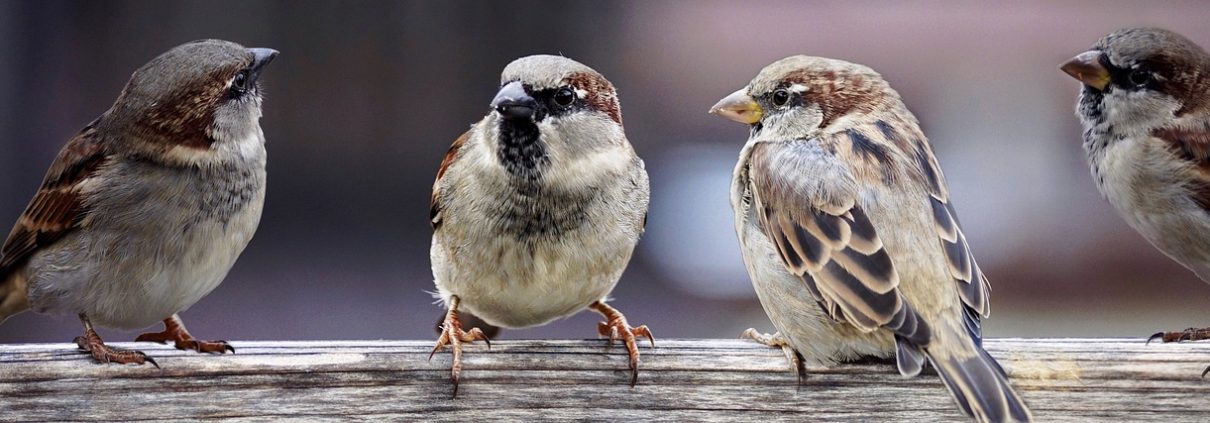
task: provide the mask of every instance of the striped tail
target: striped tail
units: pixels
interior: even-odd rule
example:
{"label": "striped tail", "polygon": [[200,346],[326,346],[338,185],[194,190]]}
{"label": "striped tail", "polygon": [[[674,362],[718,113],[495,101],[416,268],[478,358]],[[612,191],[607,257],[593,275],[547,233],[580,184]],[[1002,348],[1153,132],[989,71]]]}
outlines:
{"label": "striped tail", "polygon": [[996,361],[980,346],[972,345],[978,354],[966,357],[956,357],[952,354],[948,354],[944,357],[924,351],[961,409],[969,416],[973,416],[978,422],[1025,422],[1032,421],[1031,412],[1022,399],[1012,388],[1004,371]]}
{"label": "striped tail", "polygon": [[14,315],[21,313],[29,308],[27,293],[27,279],[19,272],[15,272],[7,276],[6,280],[0,281],[0,323],[2,323],[8,318]]}

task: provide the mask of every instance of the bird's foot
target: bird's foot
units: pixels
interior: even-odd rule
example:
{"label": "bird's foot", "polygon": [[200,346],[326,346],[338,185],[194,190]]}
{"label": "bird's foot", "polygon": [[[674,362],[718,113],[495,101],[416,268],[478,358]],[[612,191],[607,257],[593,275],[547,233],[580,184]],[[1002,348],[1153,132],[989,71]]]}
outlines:
{"label": "bird's foot", "polygon": [[440,335],[429,357],[430,362],[437,351],[448,345],[452,351],[451,379],[454,388],[452,396],[456,398],[458,391],[461,370],[462,344],[472,342],[476,340],[484,340],[490,350],[490,340],[480,328],[473,328],[469,331],[464,331],[458,317],[457,307],[458,299],[454,296],[450,303],[450,308],[442,324]]}
{"label": "bird's foot", "polygon": [[88,351],[96,362],[104,364],[112,363],[125,364],[141,364],[149,363],[159,368],[158,364],[151,358],[139,351],[121,349],[112,347],[105,345],[103,341],[99,336],[92,328],[90,323],[85,320],[85,335],[77,337],[72,341],[77,344],[81,350]]}
{"label": "bird's foot", "polygon": [[[1158,339],[1165,343],[1195,341],[1210,339],[1210,328],[1188,328],[1182,331],[1164,332],[1158,332],[1149,337],[1146,343],[1148,344],[1153,341]],[[1210,371],[1210,365],[1203,370],[1200,376],[1204,378]]]}
{"label": "bird's foot", "polygon": [[235,350],[227,341],[200,341],[195,339],[185,328],[178,316],[174,316],[164,320],[165,330],[157,333],[145,333],[138,336],[135,342],[157,342],[162,344],[172,341],[176,349],[185,350],[191,350],[203,353],[213,353],[222,354],[229,351],[234,354]]}
{"label": "bird's foot", "polygon": [[637,344],[637,337],[647,337],[653,349],[655,345],[653,334],[647,326],[631,327],[622,313],[616,309],[600,301],[593,303],[590,307],[603,315],[607,321],[598,323],[598,331],[601,336],[607,336],[611,347],[615,340],[621,339],[627,347],[629,358],[629,366],[632,371],[630,386],[636,386],[638,374],[639,354]]}
{"label": "bird's foot", "polygon": [[806,375],[806,370],[803,358],[789,343],[788,339],[779,333],[771,334],[762,333],[753,328],[749,328],[741,334],[741,338],[749,339],[766,346],[780,348],[785,356],[789,365],[790,371],[798,376],[798,382],[801,384]]}
{"label": "bird's foot", "polygon": [[1189,328],[1182,331],[1168,332],[1157,332],[1147,339],[1148,344],[1153,341],[1158,339],[1165,343],[1176,342],[1196,341],[1210,339],[1210,328]]}

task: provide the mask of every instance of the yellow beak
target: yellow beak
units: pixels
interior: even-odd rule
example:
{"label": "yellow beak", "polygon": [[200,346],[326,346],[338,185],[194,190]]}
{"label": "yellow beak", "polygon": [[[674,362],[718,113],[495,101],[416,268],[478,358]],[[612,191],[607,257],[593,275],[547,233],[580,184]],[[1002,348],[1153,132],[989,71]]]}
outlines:
{"label": "yellow beak", "polygon": [[746,89],[740,89],[721,100],[710,109],[709,113],[718,115],[736,122],[752,125],[759,122],[763,114],[763,110],[759,104],[755,101],[746,93]]}
{"label": "yellow beak", "polygon": [[1103,90],[1110,82],[1110,75],[1107,69],[1103,66],[1101,61],[1105,54],[1095,50],[1090,50],[1076,56],[1061,66],[1060,69],[1086,85],[1094,88],[1098,90]]}

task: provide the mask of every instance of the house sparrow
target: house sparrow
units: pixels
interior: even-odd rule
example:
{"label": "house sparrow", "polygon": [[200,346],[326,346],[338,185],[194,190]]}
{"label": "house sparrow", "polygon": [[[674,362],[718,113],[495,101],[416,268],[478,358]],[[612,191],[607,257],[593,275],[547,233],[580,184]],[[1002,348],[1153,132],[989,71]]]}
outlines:
{"label": "house sparrow", "polygon": [[51,166],[41,186],[4,243],[0,263],[0,320],[30,308],[41,313],[78,315],[86,331],[75,342],[98,362],[156,364],[142,352],[107,347],[94,330],[93,324],[125,329],[142,328],[163,320],[166,331],[140,335],[135,341],[174,342],[176,348],[215,353],[235,350],[224,341],[198,341],[188,334],[178,315],[220,284],[258,227],[264,198],[266,152],[260,123],[262,97],[256,80],[265,66],[278,54],[276,50],[244,47],[224,40],[201,40],[175,47],[136,70],[113,106],[69,141]]}
{"label": "house sparrow", "polygon": [[631,327],[623,315],[604,301],[618,281],[645,226],[649,197],[648,177],[642,160],[635,154],[624,133],[618,97],[612,84],[595,70],[565,57],[537,55],[514,60],[503,71],[500,88],[491,103],[491,112],[455,141],[439,167],[431,201],[432,244],[431,259],[438,297],[448,309],[433,353],[450,344],[453,355],[451,374],[456,397],[461,365],[461,343],[487,338],[479,328],[464,330],[458,312],[466,309],[489,324],[509,328],[537,326],[591,308],[606,317],[597,329],[611,341],[620,338],[628,348],[632,387],[637,379],[638,352],[635,337],[644,336],[655,343],[647,326]]}
{"label": "house sparrow", "polygon": [[899,371],[905,376],[918,375],[926,359],[934,365],[962,411],[980,421],[1029,421],[1032,415],[1023,400],[1015,393],[1000,366],[981,346],[980,319],[988,314],[989,286],[971,254],[953,208],[942,172],[914,116],[879,74],[865,66],[827,58],[794,56],[769,64],[747,86],[721,100],[710,112],[752,127],[734,172],[731,199],[744,260],[760,301],[779,334],[755,337],[772,345],[782,345],[808,360],[828,365],[865,356],[896,357]]}
{"label": "house sparrow", "polygon": [[[1097,187],[1130,225],[1161,251],[1195,273],[1204,281],[1210,282],[1210,113],[1210,56],[1200,47],[1177,33],[1155,28],[1128,28],[1106,35],[1089,50],[1076,56],[1061,66],[1062,70],[1083,83],[1077,109],[1083,128],[1083,143]],[[1162,338],[1164,342],[1210,339],[1210,328],[1157,333],[1151,339]]]}

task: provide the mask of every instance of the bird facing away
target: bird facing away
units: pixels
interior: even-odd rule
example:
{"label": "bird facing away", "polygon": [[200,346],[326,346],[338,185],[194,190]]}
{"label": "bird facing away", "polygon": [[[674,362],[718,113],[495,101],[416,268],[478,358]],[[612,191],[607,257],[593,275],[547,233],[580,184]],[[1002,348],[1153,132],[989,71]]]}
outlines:
{"label": "bird facing away", "polygon": [[113,106],[71,139],[53,162],[43,182],[0,250],[0,320],[30,308],[41,313],[78,315],[86,332],[75,342],[98,362],[156,363],[142,353],[107,347],[93,329],[93,324],[125,329],[142,328],[163,320],[165,332],[142,334],[135,341],[173,342],[177,348],[216,353],[235,350],[224,341],[198,341],[190,335],[177,315],[218,286],[252,237],[258,225],[264,200],[266,150],[259,122],[262,101],[257,77],[278,52],[270,49],[248,48],[224,40],[201,40],[175,47],[136,70]]}
{"label": "bird facing away", "polygon": [[734,171],[731,200],[743,257],[758,296],[778,333],[771,336],[744,332],[762,342],[783,347],[801,374],[801,357],[824,365],[865,357],[896,357],[899,371],[906,376],[918,375],[926,359],[935,367],[962,411],[982,422],[1030,421],[1031,412],[1010,385],[1005,372],[981,346],[980,320],[989,312],[989,285],[973,258],[956,217],[943,174],[915,117],[878,73],[865,66],[827,58],[792,56],[767,65],[747,86],[724,98],[710,112],[750,126],[750,134]]}
{"label": "bird facing away", "polygon": [[431,262],[439,298],[448,309],[434,353],[449,344],[453,354],[451,373],[455,396],[460,376],[462,343],[487,338],[478,327],[464,332],[457,312],[464,309],[491,325],[512,328],[538,326],[591,307],[605,317],[598,330],[611,341],[619,337],[627,346],[632,372],[631,385],[637,380],[638,353],[635,336],[653,338],[646,326],[631,327],[621,313],[604,302],[619,279],[645,226],[649,197],[648,174],[624,134],[618,97],[613,85],[595,70],[565,57],[538,55],[517,59],[505,68],[489,113],[454,142],[440,166],[432,194],[431,219],[434,230],[431,248]]}
{"label": "bird facing away", "polygon": [[[1192,271],[1202,280],[1210,283],[1210,55],[1195,43],[1174,32],[1152,28],[1127,28],[1105,35],[1090,50],[1080,54],[1061,66],[1062,70],[1083,83],[1076,110],[1083,127],[1083,143],[1095,183],[1100,191],[1130,225],[1163,253]],[[1153,335],[1167,342],[1210,339],[1210,328],[1181,330]]]}

